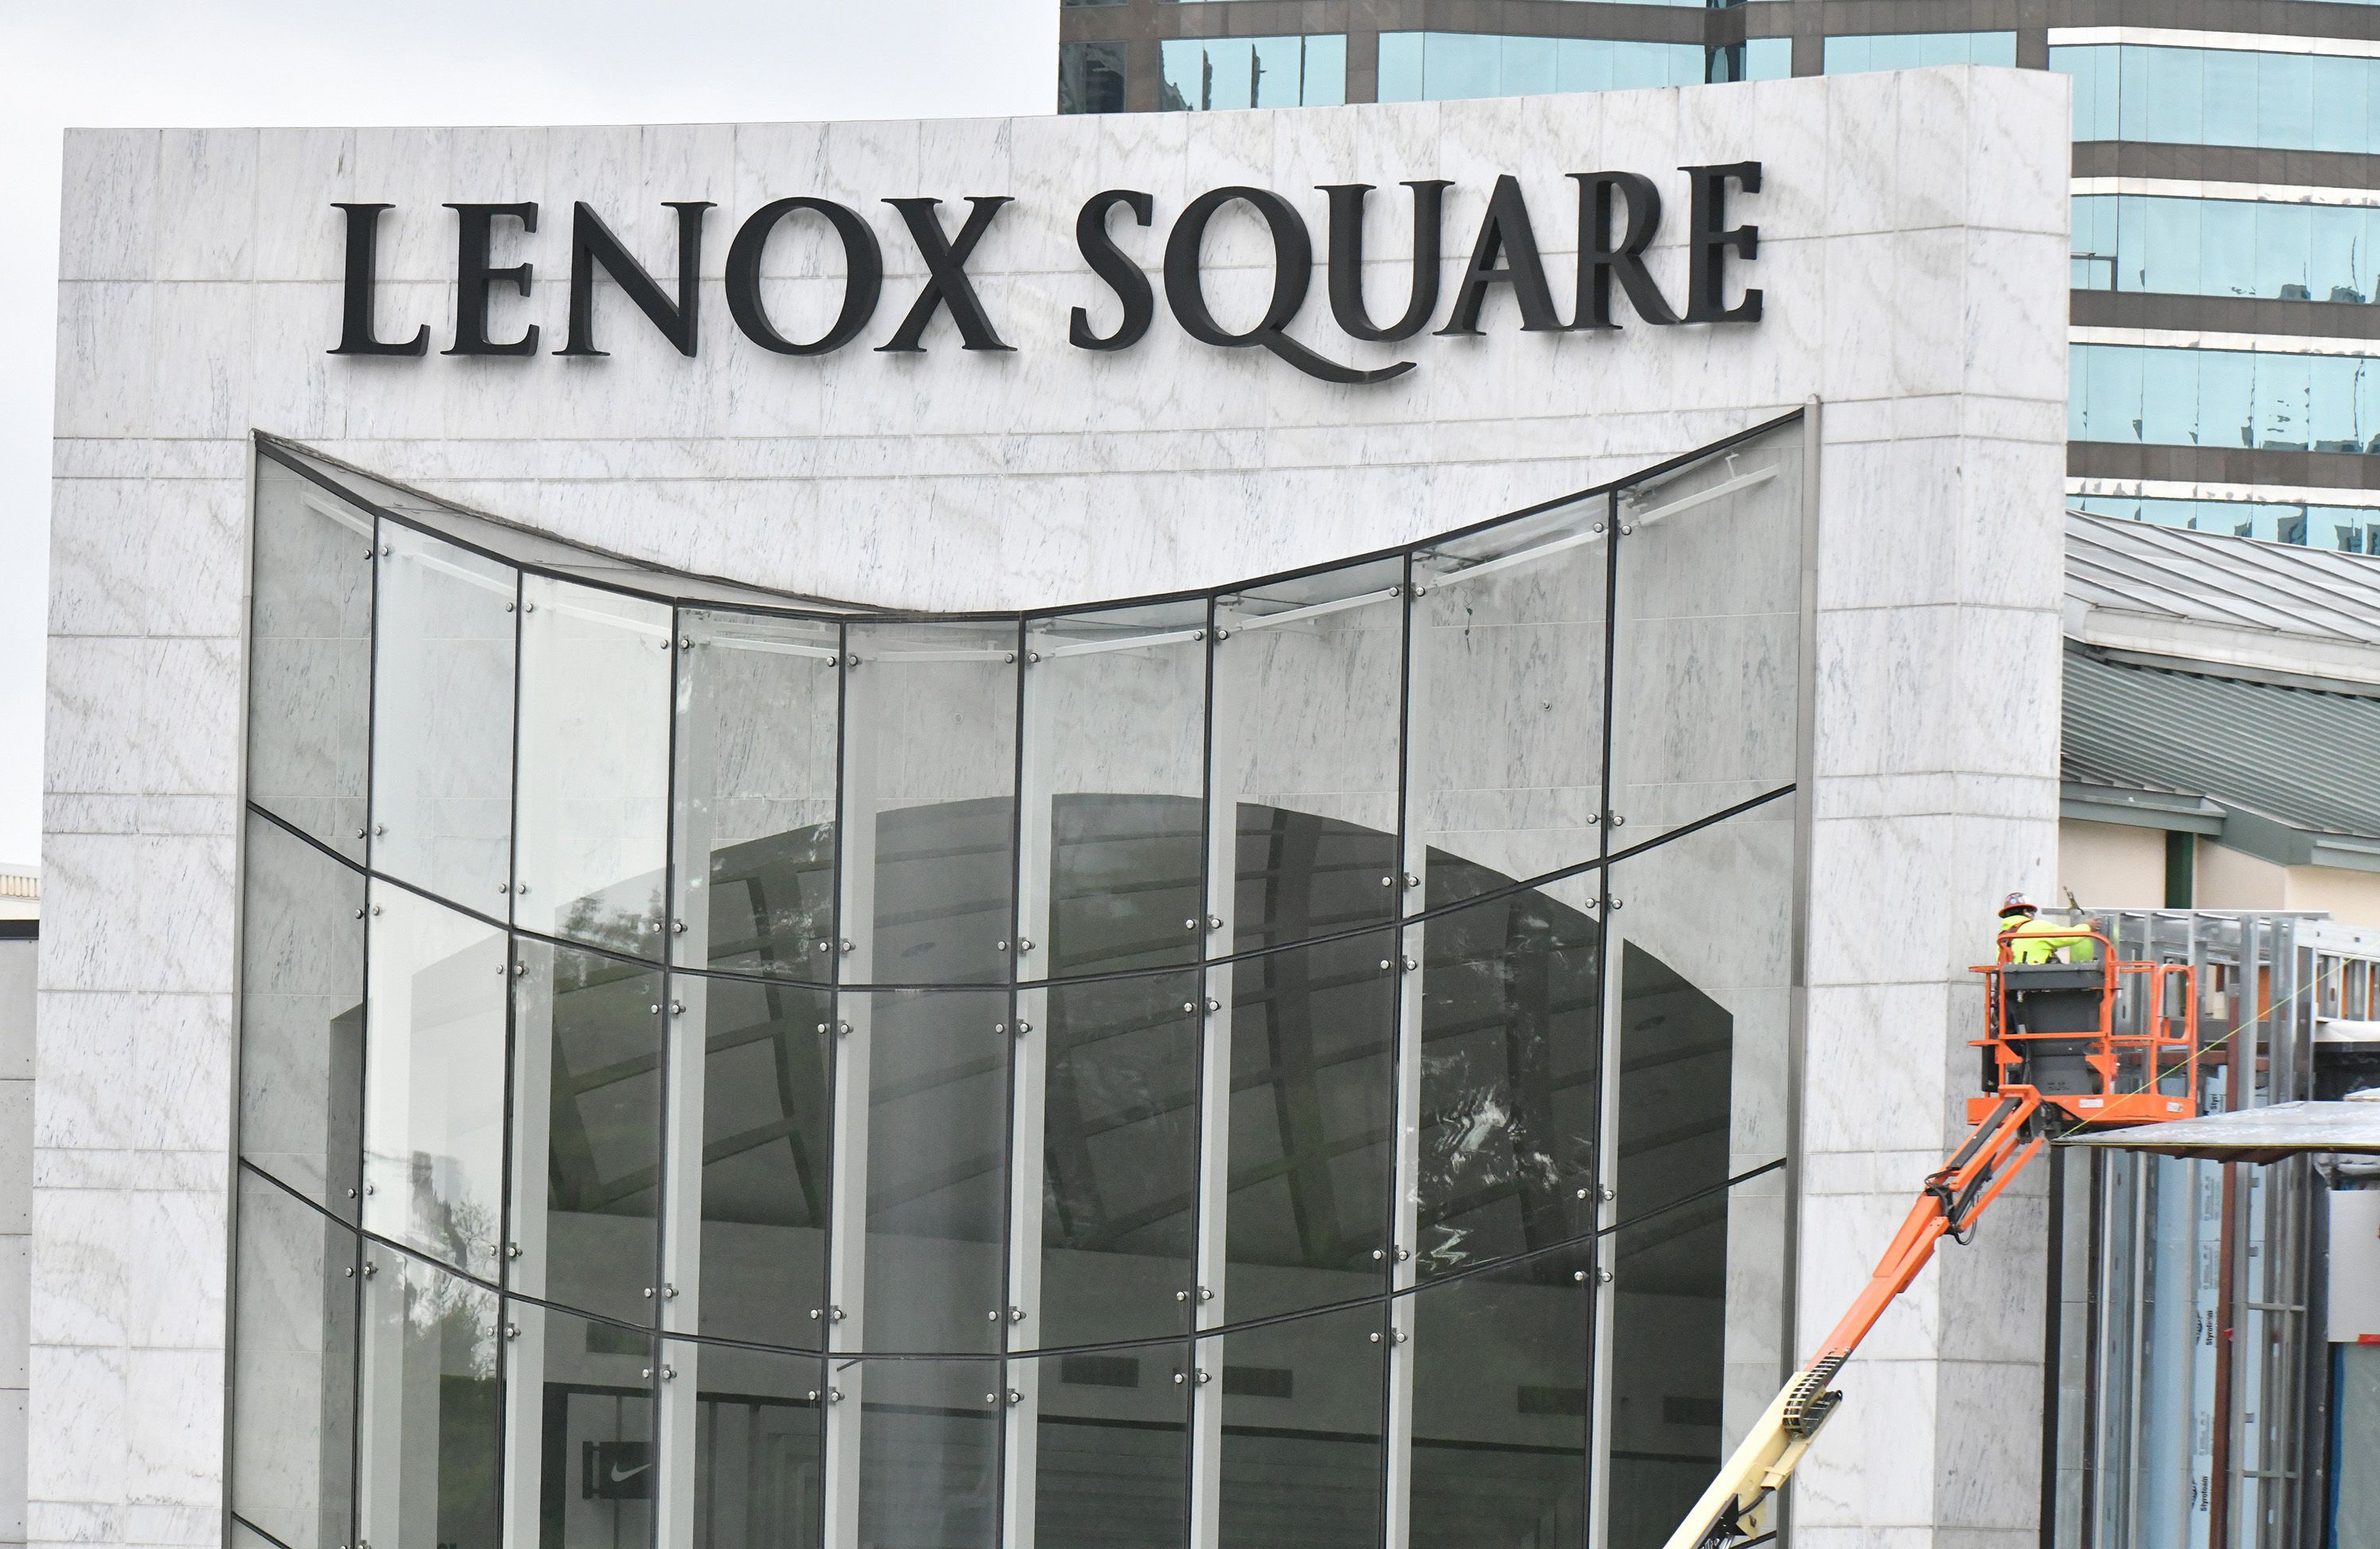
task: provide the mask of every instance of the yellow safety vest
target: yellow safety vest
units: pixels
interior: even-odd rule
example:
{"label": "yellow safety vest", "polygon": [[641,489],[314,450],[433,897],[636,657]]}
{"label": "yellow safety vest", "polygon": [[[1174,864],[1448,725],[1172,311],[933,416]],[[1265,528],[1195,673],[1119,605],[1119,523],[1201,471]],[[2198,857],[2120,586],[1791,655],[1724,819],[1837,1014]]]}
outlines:
{"label": "yellow safety vest", "polygon": [[2012,912],[1999,917],[2001,933],[2015,933],[2016,938],[2009,942],[2010,961],[2020,964],[2044,964],[2058,960],[2057,954],[2064,950],[2067,962],[2089,963],[2097,961],[2097,944],[2084,929]]}

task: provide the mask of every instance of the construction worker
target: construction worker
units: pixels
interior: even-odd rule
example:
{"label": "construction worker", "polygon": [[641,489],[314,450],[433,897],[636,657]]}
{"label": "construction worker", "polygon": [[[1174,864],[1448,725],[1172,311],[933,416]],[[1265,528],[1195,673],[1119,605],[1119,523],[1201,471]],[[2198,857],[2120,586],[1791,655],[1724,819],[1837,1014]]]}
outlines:
{"label": "construction worker", "polygon": [[2090,963],[2097,960],[2097,945],[2087,930],[2040,920],[2038,908],[2021,891],[2009,894],[1998,910],[1998,934],[2009,943],[2010,961],[2019,964],[2043,964],[2056,962]]}

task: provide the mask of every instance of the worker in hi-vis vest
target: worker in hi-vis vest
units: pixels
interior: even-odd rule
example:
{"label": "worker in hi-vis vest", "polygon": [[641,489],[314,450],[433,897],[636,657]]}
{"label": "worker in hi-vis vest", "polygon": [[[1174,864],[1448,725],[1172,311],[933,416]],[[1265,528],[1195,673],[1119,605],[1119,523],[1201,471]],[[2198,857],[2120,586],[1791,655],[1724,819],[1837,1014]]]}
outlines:
{"label": "worker in hi-vis vest", "polygon": [[1999,936],[2008,939],[2010,961],[2019,964],[2043,964],[2054,962],[2089,963],[2097,961],[2097,943],[2085,928],[2039,919],[2038,908],[2022,892],[2009,894],[1998,910]]}

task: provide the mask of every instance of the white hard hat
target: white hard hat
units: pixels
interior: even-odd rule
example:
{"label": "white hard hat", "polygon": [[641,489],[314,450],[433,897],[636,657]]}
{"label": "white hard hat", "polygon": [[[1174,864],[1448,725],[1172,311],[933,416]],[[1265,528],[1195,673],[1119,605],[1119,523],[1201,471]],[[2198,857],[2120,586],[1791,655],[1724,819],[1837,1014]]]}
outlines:
{"label": "white hard hat", "polygon": [[2006,913],[2021,910],[2037,912],[2037,908],[2025,893],[2020,891],[2008,894],[2000,908],[2000,912]]}

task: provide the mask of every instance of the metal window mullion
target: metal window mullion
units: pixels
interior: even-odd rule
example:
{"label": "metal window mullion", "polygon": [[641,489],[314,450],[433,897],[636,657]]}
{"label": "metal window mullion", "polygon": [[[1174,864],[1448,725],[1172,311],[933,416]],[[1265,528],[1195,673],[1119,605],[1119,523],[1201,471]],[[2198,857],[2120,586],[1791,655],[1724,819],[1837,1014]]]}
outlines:
{"label": "metal window mullion", "polygon": [[1614,714],[1619,651],[1618,618],[1621,549],[1616,493],[1607,497],[1604,525],[1611,539],[1606,545],[1604,644],[1597,840],[1601,867],[1596,878],[1598,926],[1597,1112],[1594,1183],[1597,1236],[1594,1249],[1596,1284],[1590,1348],[1587,1536],[1594,1549],[1609,1543],[1613,1361],[1612,1348],[1618,1244],[1615,1230],[1621,1207],[1617,1195],[1621,997],[1618,966],[1622,951],[1611,905],[1610,830],[1617,806],[1611,784],[1617,761]]}
{"label": "metal window mullion", "polygon": [[[823,1348],[831,1352],[865,1349],[866,1238],[872,1003],[868,994],[839,990],[835,997],[833,1121],[827,1305],[820,1311]],[[843,656],[842,821],[838,835],[840,875],[834,960],[839,986],[872,980],[877,841],[878,726],[872,687],[880,677],[856,668],[848,647]],[[855,1362],[839,1365],[829,1357],[824,1395],[824,1549],[857,1549],[864,1368]]]}
{"label": "metal window mullion", "polygon": [[[1416,923],[1401,926],[1396,945],[1404,971],[1398,977],[1394,1109],[1395,1154],[1391,1201],[1390,1285],[1394,1292],[1410,1292],[1415,1284],[1418,1249],[1422,1048],[1426,926]],[[1388,1305],[1385,1549],[1406,1549],[1411,1534],[1416,1309],[1413,1296],[1398,1295]],[[1423,909],[1425,894],[1405,882],[1426,875],[1427,847],[1409,813],[1409,793],[1415,787],[1412,705],[1424,700],[1420,653],[1414,649],[1415,571],[1408,556],[1402,602],[1398,813],[1400,873],[1390,881],[1401,919]]]}
{"label": "metal window mullion", "polygon": [[[670,968],[663,972],[665,1073],[663,1124],[660,1327],[664,1334],[698,1332],[700,1319],[703,1141],[707,1067],[708,984]],[[707,687],[696,665],[681,612],[673,612],[673,628],[680,644],[673,655],[669,780],[670,872],[663,900],[665,959],[698,965],[708,961],[709,909],[688,907],[708,897],[696,884],[706,876],[714,826],[712,803],[690,800],[690,792],[710,790],[716,763],[711,715],[690,713]],[[674,1379],[660,1383],[655,1441],[655,1529],[658,1543],[678,1549],[694,1543],[700,1348],[690,1340],[657,1353],[657,1363],[674,1370]]]}
{"label": "metal window mullion", "polygon": [[[506,1286],[512,1293],[542,1299],[549,1295],[549,1161],[552,1092],[554,946],[538,945],[536,971],[524,973],[528,947],[516,939],[510,955],[514,1048],[510,1236],[504,1247]],[[541,1536],[545,1312],[536,1305],[506,1299],[502,1308],[506,1322],[504,1450],[508,1465],[504,1477],[504,1543],[511,1549],[534,1549]]]}
{"label": "metal window mullion", "polygon": [[[1028,1348],[1039,1343],[1050,991],[1044,986],[1017,990],[1012,1008],[1007,1348]],[[1055,855],[1053,835],[1057,679],[1028,653],[1023,656],[1016,773],[1016,973],[1025,974],[1027,956],[1022,943],[1032,942],[1049,962]],[[1018,1397],[1004,1408],[1002,1541],[1007,1549],[1030,1549],[1036,1539],[1039,1361],[1027,1359],[1008,1362],[1005,1386]]]}
{"label": "metal window mullion", "polygon": [[[1207,956],[1225,959],[1207,966],[1203,977],[1203,1033],[1200,1043],[1199,1156],[1194,1286],[1186,1288],[1193,1305],[1193,1330],[1219,1328],[1226,1320],[1233,971],[1229,957],[1234,947],[1240,754],[1235,719],[1224,712],[1225,653],[1234,618],[1218,606],[1210,612],[1205,888]],[[1220,1540],[1224,1341],[1215,1338],[1193,1342],[1185,1374],[1190,1387],[1189,1549],[1216,1549]]]}

